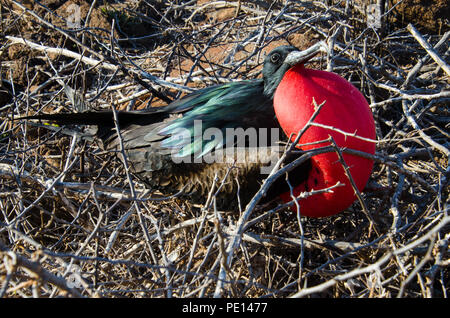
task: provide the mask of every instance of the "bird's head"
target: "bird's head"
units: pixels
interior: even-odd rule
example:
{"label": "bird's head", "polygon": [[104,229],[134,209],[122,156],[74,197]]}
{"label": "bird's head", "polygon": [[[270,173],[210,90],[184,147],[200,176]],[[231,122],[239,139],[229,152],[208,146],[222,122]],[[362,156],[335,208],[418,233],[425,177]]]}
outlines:
{"label": "bird's head", "polygon": [[272,98],[278,85],[287,71],[292,67],[296,65],[305,63],[320,52],[327,52],[327,45],[321,41],[305,50],[301,51],[294,47],[288,45],[280,46],[272,50],[265,58],[263,68],[264,90],[265,95]]}

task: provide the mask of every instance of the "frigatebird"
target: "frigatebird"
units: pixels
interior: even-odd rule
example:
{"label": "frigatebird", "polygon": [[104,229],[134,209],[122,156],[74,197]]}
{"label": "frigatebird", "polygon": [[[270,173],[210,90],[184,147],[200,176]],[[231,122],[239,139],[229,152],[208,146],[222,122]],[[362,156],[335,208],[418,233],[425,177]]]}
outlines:
{"label": "frigatebird", "polygon": [[[242,207],[246,204],[258,190],[268,171],[263,172],[261,168],[276,162],[282,150],[277,142],[287,140],[283,134],[273,108],[273,96],[278,85],[287,70],[297,64],[306,62],[323,48],[323,44],[319,43],[308,50],[301,51],[294,47],[286,45],[275,48],[264,59],[262,74],[262,79],[236,81],[204,88],[189,94],[165,106],[136,111],[118,111],[117,116],[124,148],[133,173],[152,189],[157,189],[166,194],[179,192],[196,202],[204,202],[214,181],[223,186],[217,196],[218,207],[236,207],[238,193]],[[63,125],[98,125],[97,135],[108,150],[117,150],[120,145],[118,136],[115,130],[114,116],[112,110],[71,113],[43,114],[24,117],[22,119],[48,120]],[[289,180],[294,185],[307,179],[310,163],[308,161],[289,173]],[[289,189],[283,177],[273,183],[264,200],[271,200]],[[223,133],[219,138],[202,138],[211,127]],[[249,140],[249,129],[253,129],[256,133],[257,140]],[[265,142],[260,135],[261,129],[266,129]],[[244,160],[238,160],[239,152],[245,151]],[[216,162],[204,162],[208,154]],[[231,159],[222,157],[230,154],[229,149],[237,150],[231,153]],[[264,151],[254,151],[260,149],[261,142],[265,143]],[[230,129],[236,133],[227,134]]]}
{"label": "frigatebird", "polygon": [[[320,51],[328,51],[325,43],[319,42],[302,52],[293,46],[281,46],[274,49],[265,57],[261,79],[237,81],[200,89],[162,107],[156,107],[138,111],[118,111],[116,122],[112,110],[73,113],[41,114],[22,118],[54,121],[59,124],[94,125],[98,127],[97,135],[103,142],[106,149],[117,150],[122,146],[134,174],[152,189],[157,189],[166,194],[180,192],[195,202],[204,203],[213,184],[221,185],[216,197],[217,208],[236,208],[239,201],[243,208],[259,189],[268,172],[266,168],[277,161],[283,148],[277,142],[293,138],[305,124],[315,110],[313,100],[327,103],[317,118],[324,127],[311,127],[298,144],[314,143],[333,135],[339,146],[374,153],[374,144],[357,138],[375,139],[374,122],[368,103],[359,91],[343,78],[334,73],[306,69],[303,65]],[[265,201],[279,197],[286,201],[292,200],[292,187],[295,195],[311,190],[329,187],[337,183],[344,186],[332,191],[312,196],[302,202],[301,214],[316,217],[333,215],[348,207],[356,198],[348,175],[335,154],[328,153],[313,157],[289,172],[288,178],[279,178],[272,184],[265,197]],[[370,175],[373,162],[362,157],[345,155],[345,161],[350,161],[350,172],[359,190],[364,187]],[[293,161],[299,154],[291,153],[284,162]],[[115,130],[116,124],[120,129],[120,138]],[[275,133],[280,140],[273,139]]]}

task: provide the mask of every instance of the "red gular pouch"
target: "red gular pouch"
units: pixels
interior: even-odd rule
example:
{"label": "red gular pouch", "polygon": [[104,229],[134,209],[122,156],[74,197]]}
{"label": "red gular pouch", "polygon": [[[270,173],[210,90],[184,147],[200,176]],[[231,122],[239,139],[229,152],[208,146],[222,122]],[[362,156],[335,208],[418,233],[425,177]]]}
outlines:
{"label": "red gular pouch", "polygon": [[[301,63],[293,67],[287,71],[276,90],[274,97],[274,107],[277,118],[287,137],[293,134],[292,140],[296,139],[296,134],[305,126],[315,111],[314,99],[317,106],[326,101],[313,122],[337,129],[313,126],[309,127],[299,140],[299,145],[325,140],[332,136],[338,146],[361,151],[371,154],[375,154],[375,143],[342,134],[338,130],[373,140],[376,138],[374,120],[370,107],[361,92],[349,82],[335,73],[305,68]],[[356,199],[356,194],[335,151],[314,156],[312,160],[312,168],[306,181],[296,186],[293,194],[297,196],[304,192],[328,188],[335,185],[339,182],[345,186],[336,187],[329,193],[321,193],[299,200],[301,216],[322,217],[334,215],[348,208]],[[344,153],[343,158],[359,191],[363,190],[370,176],[374,161],[358,156]],[[327,143],[301,146],[302,150],[316,149],[331,144]],[[280,196],[286,203],[292,200],[291,193],[285,193]],[[298,210],[294,204],[293,210]]]}

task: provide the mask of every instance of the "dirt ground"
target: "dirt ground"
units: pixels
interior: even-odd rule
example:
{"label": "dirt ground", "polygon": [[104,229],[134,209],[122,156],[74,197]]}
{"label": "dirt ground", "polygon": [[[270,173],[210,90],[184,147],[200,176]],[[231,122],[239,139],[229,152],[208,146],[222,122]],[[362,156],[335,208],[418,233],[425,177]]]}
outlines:
{"label": "dirt ground", "polygon": [[[0,0],[0,114],[1,118],[0,147],[0,297],[266,297],[270,298],[293,297],[409,297],[413,298],[448,297],[449,279],[449,217],[448,213],[450,92],[449,81],[450,6],[446,0],[387,0],[381,11],[370,1],[207,1],[124,1],[120,2],[72,0],[15,1]],[[264,56],[278,45],[289,44],[304,49],[321,39],[333,46],[332,57],[313,59],[312,67],[333,71],[350,81],[366,96],[375,117],[378,141],[373,174],[363,194],[364,207],[357,201],[347,210],[333,217],[317,219],[301,217],[281,206],[260,206],[253,211],[240,233],[240,244],[236,249],[231,243],[244,211],[214,211],[180,198],[165,198],[165,194],[149,192],[135,177],[129,177],[119,157],[103,151],[96,140],[75,140],[65,128],[13,119],[31,114],[79,111],[80,106],[96,109],[139,109],[162,106],[195,89],[229,81],[260,78]],[[64,91],[65,85],[77,92],[70,98]],[[134,184],[139,200],[131,195],[130,182]],[[143,70],[155,77],[143,76]],[[381,18],[375,12],[385,12]]]}

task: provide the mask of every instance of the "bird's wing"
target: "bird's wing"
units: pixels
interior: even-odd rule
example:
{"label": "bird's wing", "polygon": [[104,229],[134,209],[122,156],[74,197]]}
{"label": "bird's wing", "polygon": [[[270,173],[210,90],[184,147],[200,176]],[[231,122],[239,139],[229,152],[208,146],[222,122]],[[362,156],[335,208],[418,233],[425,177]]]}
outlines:
{"label": "bird's wing", "polygon": [[[212,153],[217,150],[236,145],[240,137],[235,134],[227,134],[227,129],[239,127],[243,129],[264,127],[269,128],[278,126],[271,99],[263,95],[264,84],[262,80],[232,82],[204,88],[190,94],[163,107],[157,107],[139,111],[121,111],[117,113],[125,148],[131,154],[135,152],[146,158],[140,158],[135,161],[145,160],[152,161],[153,157],[165,157],[169,154],[176,157],[195,157],[199,158]],[[102,133],[97,135],[106,142],[107,148],[112,149],[120,145],[114,130],[114,117],[111,110],[104,111],[90,111],[67,114],[45,114],[23,117],[21,119],[30,119],[49,120],[62,124],[89,125],[96,125]]]}
{"label": "bird's wing", "polygon": [[183,112],[183,116],[174,119],[153,132],[167,137],[161,141],[161,147],[171,149],[173,154],[180,157],[194,156],[198,158],[210,153],[217,149],[235,145],[239,138],[230,130],[239,127],[245,129],[263,127],[269,128],[275,126],[276,121],[271,99],[263,95],[263,83],[261,79],[254,81],[246,81],[234,82],[206,88],[175,102],[168,106],[172,113]]}

